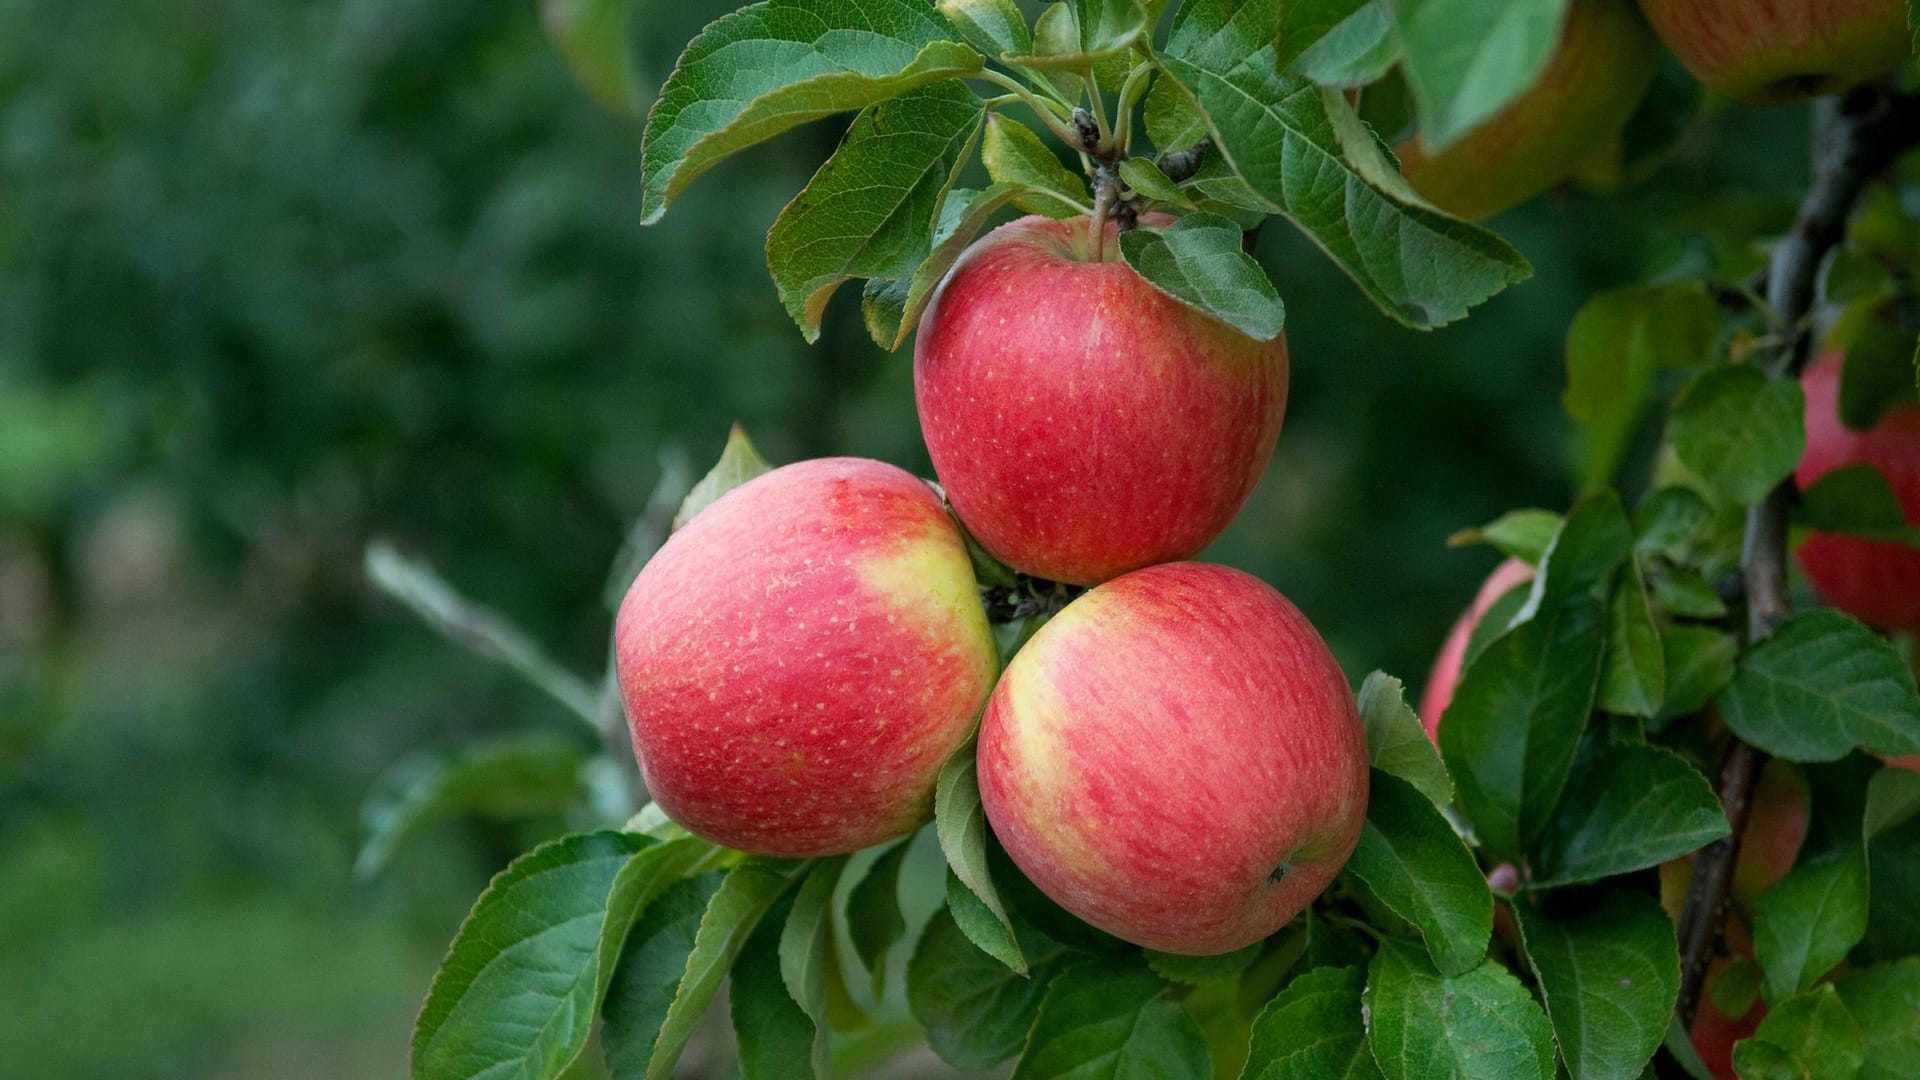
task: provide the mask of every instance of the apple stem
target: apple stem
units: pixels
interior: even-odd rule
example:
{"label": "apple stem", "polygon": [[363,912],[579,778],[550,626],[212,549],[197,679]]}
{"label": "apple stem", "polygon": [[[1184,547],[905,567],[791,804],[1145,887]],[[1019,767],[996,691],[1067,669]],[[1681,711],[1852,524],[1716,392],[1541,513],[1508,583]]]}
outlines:
{"label": "apple stem", "polygon": [[[1766,272],[1765,290],[1776,339],[1751,359],[1775,377],[1797,378],[1808,357],[1808,316],[1813,304],[1818,269],[1829,250],[1843,238],[1846,220],[1865,186],[1907,149],[1920,144],[1920,97],[1900,95],[1870,84],[1838,98],[1817,101],[1813,140],[1815,174],[1792,227],[1773,249]],[[1682,956],[1681,979],[1675,1010],[1681,1025],[1689,1027],[1698,1009],[1706,972],[1721,937],[1733,873],[1756,779],[1768,755],[1732,735],[1717,787],[1731,833],[1697,852],[1688,897],[1677,927]],[[1791,475],[1777,485],[1747,514],[1740,587],[1746,601],[1749,645],[1767,638],[1792,612],[1787,566],[1788,513],[1798,494]]]}

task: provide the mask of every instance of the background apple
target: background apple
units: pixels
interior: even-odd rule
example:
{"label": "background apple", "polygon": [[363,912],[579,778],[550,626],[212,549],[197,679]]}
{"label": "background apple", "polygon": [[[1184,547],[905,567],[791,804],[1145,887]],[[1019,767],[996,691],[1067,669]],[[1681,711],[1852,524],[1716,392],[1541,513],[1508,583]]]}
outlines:
{"label": "background apple", "polygon": [[1016,569],[1057,581],[1092,585],[1126,571],[1194,555],[1225,528],[1253,489],[1277,441],[1286,400],[1288,359],[1284,336],[1259,342],[1158,292],[1119,258],[1115,227],[1109,224],[1105,262],[1091,259],[1086,218],[1057,221],[1035,216],[994,229],[961,258],[922,317],[915,348],[915,384],[921,427],[938,477],[959,518],[987,550]]}
{"label": "background apple", "polygon": [[1660,37],[1702,84],[1719,94],[1751,104],[1768,103],[1839,91],[1891,69],[1908,53],[1910,40],[1905,0],[1639,0],[1642,9]]}
{"label": "background apple", "polygon": [[[1838,415],[1837,402],[1844,359],[1830,352],[1811,364],[1801,378],[1805,396],[1806,448],[1795,475],[1803,489],[1833,468],[1858,462],[1872,465],[1884,474],[1910,522],[1920,522],[1920,405],[1898,406],[1888,412],[1869,432],[1858,432],[1846,427]],[[1814,533],[1797,551],[1798,561],[1822,599],[1882,631],[1920,631],[1920,549],[1852,536]]]}
{"label": "background apple", "polygon": [[1417,136],[1397,147],[1403,175],[1420,195],[1439,208],[1469,220],[1486,217],[1538,195],[1584,166],[1594,149],[1615,139],[1652,79],[1659,50],[1632,0],[1574,0],[1567,10],[1558,49],[1537,82],[1505,108],[1461,138],[1430,154]]}
{"label": "background apple", "polygon": [[1497,566],[1482,585],[1468,608],[1451,627],[1433,664],[1421,696],[1419,716],[1430,737],[1435,737],[1442,715],[1449,704],[1461,674],[1472,634],[1484,614],[1511,589],[1533,578],[1534,567],[1519,558],[1509,558]]}
{"label": "background apple", "polygon": [[1327,886],[1357,843],[1368,799],[1367,751],[1354,700],[1342,671],[1313,627],[1283,596],[1252,575],[1217,565],[1179,562],[1135,571],[1095,588],[1062,611],[1017,654],[988,705],[978,746],[980,785],[986,815],[1010,856],[1039,888],[1073,914],[1126,940],[1151,948],[1200,955],[1232,951],[1278,930]]}
{"label": "background apple", "polygon": [[925,482],[878,461],[838,458],[797,463],[768,472],[722,496],[673,536],[634,580],[616,619],[616,665],[637,754],[650,794],[673,819],[700,836],[745,851],[794,857],[847,852],[905,833],[928,818],[936,775],[944,759],[965,740],[997,673],[997,657],[962,537]]}

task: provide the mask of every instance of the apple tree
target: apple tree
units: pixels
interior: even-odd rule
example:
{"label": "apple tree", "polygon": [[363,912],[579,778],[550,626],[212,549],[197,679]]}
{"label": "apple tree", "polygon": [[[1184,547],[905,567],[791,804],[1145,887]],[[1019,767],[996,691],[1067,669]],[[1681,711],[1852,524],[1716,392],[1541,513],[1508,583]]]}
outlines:
{"label": "apple tree", "polygon": [[[720,17],[688,44],[647,115],[638,185],[649,222],[718,162],[799,125],[834,117],[845,137],[767,230],[771,287],[809,341],[844,285],[880,346],[913,352],[916,398],[936,480],[849,457],[770,466],[737,428],[706,476],[665,481],[608,580],[619,607],[604,678],[585,680],[421,565],[376,546],[369,575],[456,641],[513,667],[581,721],[583,740],[518,736],[402,763],[369,799],[363,864],[377,868],[407,831],[434,815],[562,809],[579,829],[514,859],[475,901],[423,1003],[410,1068],[419,1080],[577,1075],[782,1077],[1010,1070],[1015,1079],[1149,1077],[1622,1080],[1648,1076],[1889,1078],[1920,1075],[1920,703],[1914,675],[1920,620],[1920,108],[1913,13],[1899,0],[1065,0],[764,0]],[[1813,169],[1794,216],[1680,255],[1656,276],[1591,296],[1567,330],[1565,409],[1577,431],[1575,502],[1514,510],[1456,535],[1507,557],[1438,652],[1416,707],[1403,678],[1376,671],[1354,690],[1305,616],[1250,574],[1193,560],[1239,510],[1280,438],[1289,377],[1284,298],[1251,250],[1259,229],[1296,229],[1389,320],[1422,330],[1451,324],[1531,273],[1518,249],[1478,221],[1559,186],[1658,183],[1703,117],[1758,105],[1805,111]],[[546,0],[552,34],[587,86],[618,107],[636,100],[631,0]],[[1634,444],[1658,442],[1651,469],[1628,468]]]}

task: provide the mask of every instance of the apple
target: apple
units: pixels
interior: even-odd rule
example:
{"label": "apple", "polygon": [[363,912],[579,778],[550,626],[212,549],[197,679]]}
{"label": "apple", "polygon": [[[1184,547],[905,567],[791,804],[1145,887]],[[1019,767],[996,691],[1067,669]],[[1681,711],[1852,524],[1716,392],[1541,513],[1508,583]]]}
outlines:
{"label": "apple", "polygon": [[1659,36],[1700,82],[1718,94],[1750,104],[1763,104],[1840,91],[1894,68],[1909,52],[1906,0],[1640,0],[1641,8]]}
{"label": "apple", "polygon": [[[1157,291],[1120,258],[1113,224],[1098,256],[1091,249],[1088,220],[1029,216],[999,227],[968,250],[944,280],[920,321],[915,349],[915,389],[921,426],[936,474],[960,520],[986,550],[1018,570],[1047,579],[1089,586],[1136,568],[1192,556],[1230,523],[1258,481],[1278,437],[1287,395],[1288,357],[1284,336],[1260,342]],[[1172,219],[1149,214],[1148,225]]]}
{"label": "apple", "polygon": [[[1844,359],[1839,353],[1824,354],[1804,372],[1806,448],[1794,475],[1803,489],[1832,469],[1857,462],[1874,466],[1886,477],[1909,522],[1920,522],[1920,405],[1896,406],[1869,431],[1858,432],[1846,427],[1838,415],[1837,402]],[[1797,551],[1798,561],[1822,600],[1851,614],[1879,630],[1920,632],[1920,548],[1851,536],[1814,533]]]}
{"label": "apple", "polygon": [[1517,558],[1509,558],[1498,565],[1482,585],[1468,608],[1451,627],[1433,664],[1421,697],[1419,716],[1430,738],[1436,738],[1440,719],[1449,704],[1460,677],[1473,631],[1487,611],[1513,588],[1532,579],[1535,571],[1533,566]]}
{"label": "apple", "polygon": [[615,627],[616,671],[640,768],[651,796],[673,820],[708,840],[752,853],[796,857],[845,853],[907,833],[928,819],[939,767],[967,738],[997,675],[997,656],[962,536],[927,484],[902,470],[870,459],[833,458],[792,464],[761,475],[720,497],[674,534],[638,575],[621,604]]}
{"label": "apple", "polygon": [[1558,48],[1537,81],[1502,110],[1447,146],[1429,153],[1418,135],[1397,147],[1403,175],[1419,195],[1442,210],[1470,220],[1485,218],[1536,196],[1590,164],[1592,151],[1616,139],[1653,77],[1658,57],[1657,44],[1631,0],[1573,0],[1564,19]]}
{"label": "apple", "polygon": [[1258,578],[1223,566],[1189,562],[1153,566],[1115,578],[1073,601],[1016,654],[987,706],[978,743],[979,782],[986,818],[1013,861],[1049,897],[1080,919],[1137,945],[1183,954],[1212,955],[1241,948],[1278,930],[1327,886],[1348,858],[1361,833],[1368,797],[1368,761],[1364,735],[1346,677],[1318,633],[1292,604]]}

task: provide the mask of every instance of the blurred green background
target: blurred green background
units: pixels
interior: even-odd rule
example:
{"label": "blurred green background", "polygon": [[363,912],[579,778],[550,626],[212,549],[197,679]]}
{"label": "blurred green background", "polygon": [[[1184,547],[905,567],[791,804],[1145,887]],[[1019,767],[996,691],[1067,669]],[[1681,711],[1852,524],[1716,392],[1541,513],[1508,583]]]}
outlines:
{"label": "blurred green background", "polygon": [[[580,672],[599,670],[609,618],[601,593],[609,562],[673,454],[704,468],[737,418],[775,462],[831,453],[870,455],[928,472],[913,413],[909,356],[882,354],[864,338],[852,287],[832,305],[822,343],[808,348],[778,306],[760,258],[765,228],[839,136],[834,122],[796,132],[705,177],[656,229],[638,227],[639,123],[594,105],[546,38],[536,0],[0,0],[0,1040],[7,1074],[53,1078],[400,1076],[411,1019],[442,949],[489,874],[551,826],[452,822],[411,838],[371,881],[353,875],[360,799],[395,757],[485,732],[577,730],[559,708],[498,669],[448,646],[364,583],[361,550],[382,535],[520,623]],[[1495,558],[1487,549],[1448,550],[1445,536],[1517,505],[1566,505],[1568,423],[1559,411],[1564,327],[1591,290],[1707,260],[1738,266],[1750,228],[1781,223],[1804,173],[1803,111],[1722,113],[1692,132],[1662,172],[1615,197],[1557,194],[1495,222],[1533,260],[1537,275],[1447,331],[1420,336],[1388,324],[1314,248],[1276,220],[1258,246],[1287,303],[1294,370],[1288,425],[1265,481],[1213,556],[1264,574],[1316,621],[1355,680],[1377,666],[1419,683],[1436,642]],[[679,48],[722,3],[641,4],[641,82],[655,86]]]}

